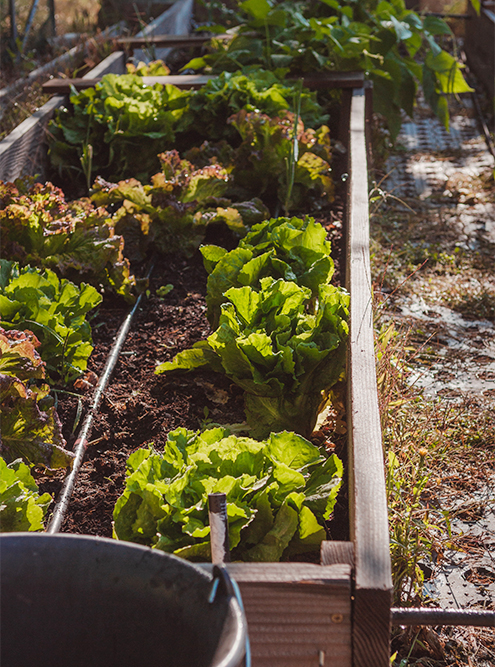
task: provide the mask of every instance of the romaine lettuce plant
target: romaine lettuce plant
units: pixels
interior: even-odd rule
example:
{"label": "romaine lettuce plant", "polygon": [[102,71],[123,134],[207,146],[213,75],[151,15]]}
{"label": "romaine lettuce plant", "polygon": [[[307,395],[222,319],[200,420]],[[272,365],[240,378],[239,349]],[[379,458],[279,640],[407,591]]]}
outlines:
{"label": "romaine lettuce plant", "polygon": [[308,437],[313,430],[319,413],[329,400],[329,390],[338,380],[343,371],[346,351],[345,343],[348,332],[347,318],[349,298],[345,291],[330,285],[321,285],[314,305],[311,290],[291,281],[262,277],[258,289],[249,286],[228,289],[224,295],[228,302],[222,304],[218,328],[204,341],[199,341],[191,348],[176,355],[173,360],[156,366],[155,373],[181,372],[208,367],[215,371],[222,372],[245,391],[246,417],[252,437],[263,438],[271,432],[287,429]]}
{"label": "romaine lettuce plant", "polygon": [[66,450],[60,422],[49,393],[48,385],[37,386],[35,381],[45,377],[44,364],[36,349],[40,344],[35,335],[29,331],[7,331],[0,329],[0,455],[8,462],[21,457],[30,464],[54,468],[71,466],[74,455]]}
{"label": "romaine lettuce plant", "polygon": [[102,208],[95,208],[88,198],[67,203],[63,191],[48,182],[44,184],[34,183],[32,179],[18,179],[13,183],[0,182],[0,223],[2,230],[2,258],[41,267],[53,269],[58,275],[79,283],[84,280],[98,286],[102,285],[121,295],[128,301],[134,301],[133,290],[137,281],[130,273],[129,261],[123,255],[124,243],[123,237],[116,234],[108,212]]}
{"label": "romaine lettuce plant", "polygon": [[328,456],[302,437],[290,432],[272,433],[265,442],[232,435],[226,428],[214,427],[201,433],[180,428],[170,432],[163,452],[155,452],[152,447],[135,451],[128,459],[126,486],[114,509],[114,534],[117,538],[144,544],[194,560],[206,560],[211,557],[210,548],[207,498],[209,493],[222,492],[226,494],[230,543],[234,560],[250,561],[277,561],[295,554],[319,550],[321,542],[326,536],[324,521],[330,517],[342,477],[342,462],[334,455]]}
{"label": "romaine lettuce plant", "polygon": [[331,244],[326,239],[326,230],[312,218],[280,218],[270,219],[253,226],[251,230],[239,243],[238,247],[229,252],[221,247],[210,245],[200,247],[206,269],[209,274],[206,299],[208,320],[214,329],[218,326],[221,304],[226,302],[225,293],[230,287],[240,287],[244,286],[259,287],[261,278],[268,276],[290,280],[310,289],[313,301],[317,297],[319,286],[330,283],[334,272],[334,265],[331,255]]}
{"label": "romaine lettuce plant", "polygon": [[40,495],[36,484],[27,465],[20,458],[8,464],[0,456],[0,532],[35,531],[41,531],[44,527],[44,518],[52,497],[47,493]]}
{"label": "romaine lettuce plant", "polygon": [[40,354],[46,365],[51,380],[65,383],[69,382],[86,370],[88,359],[92,352],[91,327],[86,318],[87,313],[101,302],[102,298],[95,288],[82,282],[79,287],[65,279],[60,280],[53,271],[38,269],[30,266],[20,267],[18,263],[1,259],[0,264],[0,303],[1,325],[6,329],[28,328],[33,330],[41,341]]}

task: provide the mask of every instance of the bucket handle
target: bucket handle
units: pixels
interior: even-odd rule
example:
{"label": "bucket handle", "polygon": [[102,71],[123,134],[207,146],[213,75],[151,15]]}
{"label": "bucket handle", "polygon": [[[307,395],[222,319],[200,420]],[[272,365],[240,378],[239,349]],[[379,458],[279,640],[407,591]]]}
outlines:
{"label": "bucket handle", "polygon": [[[229,574],[225,566],[221,565],[214,565],[213,570],[213,580],[208,602],[213,604],[219,592],[224,597],[235,599],[240,609],[242,614],[245,618],[244,608],[238,584]],[[247,628],[246,626],[245,641],[245,667],[251,667],[251,662],[250,643]]]}

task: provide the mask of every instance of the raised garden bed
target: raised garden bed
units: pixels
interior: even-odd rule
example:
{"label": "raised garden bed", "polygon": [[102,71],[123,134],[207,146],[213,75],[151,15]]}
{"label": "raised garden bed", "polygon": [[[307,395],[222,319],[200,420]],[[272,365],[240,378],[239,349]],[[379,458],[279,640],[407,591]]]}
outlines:
{"label": "raised garden bed", "polygon": [[[366,127],[366,93],[364,87],[350,88],[343,94],[343,108],[348,110],[348,121],[341,130],[341,138],[346,140],[348,159],[347,199],[345,207],[345,252],[341,262],[341,277],[351,294],[350,333],[348,347],[347,396],[349,540],[336,530],[341,539],[322,542],[321,563],[234,563],[228,567],[240,586],[248,618],[254,665],[356,665],[389,665],[390,610],[392,589],[388,543],[388,529],[380,425],[376,387],[369,264]],[[101,492],[100,482],[108,489],[123,483],[123,471],[128,452],[151,439],[158,444],[163,432],[180,425],[197,428],[199,419],[210,417],[202,411],[206,403],[212,407],[211,419],[219,422],[243,419],[238,395],[227,381],[223,387],[200,375],[183,381],[153,381],[146,398],[161,409],[157,416],[141,401],[139,374],[155,360],[156,326],[167,326],[168,344],[176,351],[205,336],[206,330],[199,324],[203,306],[205,274],[200,266],[172,260],[167,267],[158,267],[154,281],[174,284],[174,276],[181,272],[180,288],[170,294],[164,305],[154,298],[137,317],[117,370],[116,381],[104,396],[100,420],[94,435],[78,445],[87,450],[87,464],[82,464],[80,489],[76,481],[73,505],[63,529],[109,535],[112,501]],[[97,335],[102,345],[114,336],[124,312],[107,310]],[[124,424],[133,421],[143,438],[137,443],[119,424],[119,414]],[[132,347],[137,338],[147,351],[147,359],[137,358]],[[57,490],[62,481],[56,477],[43,483],[45,489]],[[93,363],[98,372],[104,361],[98,347]],[[123,55],[114,54],[111,67],[123,66]],[[97,507],[103,508],[103,518],[91,523]],[[337,218],[324,221],[330,232]],[[32,122],[38,132],[44,131],[37,119]],[[173,393],[175,399],[169,408],[166,396]],[[18,155],[18,148],[11,147],[12,155]],[[19,147],[24,133],[19,132]]]}

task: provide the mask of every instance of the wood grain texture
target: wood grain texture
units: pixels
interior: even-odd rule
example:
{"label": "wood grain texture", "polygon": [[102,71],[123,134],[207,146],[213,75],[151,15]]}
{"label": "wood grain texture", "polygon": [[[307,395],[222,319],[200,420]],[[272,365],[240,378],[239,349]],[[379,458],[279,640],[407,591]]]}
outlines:
{"label": "wood grain texture", "polygon": [[364,76],[363,72],[355,71],[350,71],[348,72],[320,72],[305,76],[303,80],[305,86],[314,89],[330,89],[339,88],[343,89],[354,88],[361,88],[364,84]]}
{"label": "wood grain texture", "polygon": [[354,546],[352,542],[338,541],[328,541],[326,540],[322,542],[320,552],[321,556],[320,559],[322,565],[327,566],[338,564],[347,564],[353,567],[354,565]]}
{"label": "wood grain texture", "polygon": [[[152,86],[156,84],[166,85],[170,84],[183,89],[200,88],[213,77],[209,75],[171,75],[167,76],[147,76],[141,77],[143,85]],[[100,82],[101,77],[96,77],[92,78],[53,79],[44,83],[42,87],[44,92],[50,94],[68,94],[73,86],[78,91],[93,87]]]}
{"label": "wood grain texture", "polygon": [[232,563],[227,565],[228,571],[239,585],[248,622],[253,667],[319,667],[322,663],[326,667],[351,667],[352,661],[351,638],[351,569],[349,565],[335,565],[327,567],[302,563]]}
{"label": "wood grain texture", "polygon": [[351,539],[354,544],[355,578],[353,624],[353,658],[355,667],[385,667],[389,665],[390,615],[392,591],[388,522],[381,430],[376,381],[369,243],[368,185],[365,121],[365,88],[353,92],[350,121],[349,174],[347,237],[348,254],[346,275],[347,287],[351,294],[350,313],[350,332],[348,350],[348,372],[349,477]]}

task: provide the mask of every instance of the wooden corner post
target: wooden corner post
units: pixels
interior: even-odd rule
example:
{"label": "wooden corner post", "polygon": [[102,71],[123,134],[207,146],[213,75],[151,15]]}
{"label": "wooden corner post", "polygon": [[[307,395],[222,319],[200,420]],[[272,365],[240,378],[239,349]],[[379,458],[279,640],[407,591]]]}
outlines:
{"label": "wooden corner post", "polygon": [[353,90],[351,106],[349,147],[349,196],[347,207],[348,254],[346,276],[347,288],[352,296],[350,306],[350,333],[348,351],[348,379],[349,459],[350,527],[354,551],[355,572],[353,610],[353,667],[385,667],[389,666],[390,632],[390,611],[392,599],[392,587],[383,449],[377,391],[373,326],[369,239],[368,181],[365,118],[365,89]]}

